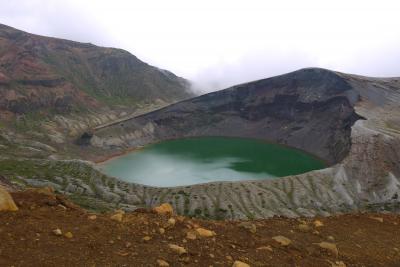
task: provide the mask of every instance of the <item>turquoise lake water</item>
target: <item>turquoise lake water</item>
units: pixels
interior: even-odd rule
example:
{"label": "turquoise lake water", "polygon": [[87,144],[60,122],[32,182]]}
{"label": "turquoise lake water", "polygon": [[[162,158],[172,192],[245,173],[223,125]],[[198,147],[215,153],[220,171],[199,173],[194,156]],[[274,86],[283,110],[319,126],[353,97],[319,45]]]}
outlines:
{"label": "turquoise lake water", "polygon": [[164,187],[196,184],[217,181],[232,181],[262,179],[273,179],[279,177],[307,172],[312,170],[324,168],[325,164],[320,160],[302,151],[279,145],[251,139],[214,137],[201,137],[166,141],[148,146],[144,148],[113,159],[101,164],[100,167],[105,173],[125,181],[154,186]]}

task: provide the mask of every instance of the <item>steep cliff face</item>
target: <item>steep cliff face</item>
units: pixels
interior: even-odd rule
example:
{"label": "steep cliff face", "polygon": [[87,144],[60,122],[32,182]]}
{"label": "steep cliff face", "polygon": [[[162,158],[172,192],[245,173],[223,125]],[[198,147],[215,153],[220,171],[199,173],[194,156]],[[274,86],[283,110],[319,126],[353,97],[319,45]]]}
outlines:
{"label": "steep cliff face", "polygon": [[21,114],[41,110],[49,110],[59,113],[67,113],[75,110],[90,109],[107,106],[111,107],[121,105],[131,107],[138,104],[159,102],[170,103],[193,96],[189,89],[189,83],[185,80],[176,76],[170,72],[148,65],[126,51],[119,49],[99,47],[91,44],[81,43],[65,40],[34,35],[0,24],[0,111]]}
{"label": "steep cliff face", "polygon": [[304,69],[289,74],[240,85],[224,90],[212,93],[178,103],[157,111],[96,131],[91,141],[92,145],[108,148],[122,147],[131,147],[161,140],[193,136],[232,136],[256,138],[279,143],[302,149],[320,157],[330,163],[336,163],[343,159],[349,151],[351,143],[350,134],[353,123],[360,118],[354,111],[354,103],[359,99],[359,94],[342,77],[331,71],[320,69]]}

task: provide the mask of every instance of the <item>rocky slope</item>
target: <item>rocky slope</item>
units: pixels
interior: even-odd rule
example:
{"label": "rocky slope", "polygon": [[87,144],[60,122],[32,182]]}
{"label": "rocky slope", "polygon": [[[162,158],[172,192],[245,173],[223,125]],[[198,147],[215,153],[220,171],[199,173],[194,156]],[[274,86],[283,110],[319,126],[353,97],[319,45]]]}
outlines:
{"label": "rocky slope", "polygon": [[2,114],[8,112],[18,114],[23,114],[35,111],[62,113],[86,109],[118,105],[134,106],[141,103],[153,103],[157,102],[169,103],[193,96],[189,89],[189,83],[170,72],[148,65],[126,51],[120,49],[100,47],[90,44],[40,36],[28,33],[0,24],[0,110]]}
{"label": "rocky slope", "polygon": [[22,192],[13,192],[12,196],[18,206],[19,211],[0,211],[0,266],[7,266],[231,266],[235,267],[276,266],[313,266],[317,267],[386,266],[397,266],[400,261],[399,216],[387,214],[352,214],[322,218],[305,218],[291,219],[278,217],[250,222],[232,221],[223,222],[192,219],[167,213],[170,209],[165,205],[154,212],[142,210],[131,213],[115,212],[107,214],[96,214],[83,210],[69,202],[66,198],[46,189],[30,190]]}

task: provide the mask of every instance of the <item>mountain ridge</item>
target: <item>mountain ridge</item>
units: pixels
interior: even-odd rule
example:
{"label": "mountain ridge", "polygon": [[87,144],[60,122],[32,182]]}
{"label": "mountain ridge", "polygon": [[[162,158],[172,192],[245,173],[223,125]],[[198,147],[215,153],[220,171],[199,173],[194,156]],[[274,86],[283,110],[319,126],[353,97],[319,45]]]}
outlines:
{"label": "mountain ridge", "polygon": [[[34,109],[54,108],[58,112],[65,113],[77,108],[96,108],[104,106],[114,107],[119,105],[134,106],[140,103],[151,103],[158,102],[169,103],[195,95],[190,90],[190,83],[166,70],[162,70],[141,61],[135,56],[124,50],[106,47],[99,47],[91,44],[31,34],[0,24],[0,94],[2,101],[0,101],[0,109],[19,114],[26,113]],[[48,92],[51,88],[54,93]]]}

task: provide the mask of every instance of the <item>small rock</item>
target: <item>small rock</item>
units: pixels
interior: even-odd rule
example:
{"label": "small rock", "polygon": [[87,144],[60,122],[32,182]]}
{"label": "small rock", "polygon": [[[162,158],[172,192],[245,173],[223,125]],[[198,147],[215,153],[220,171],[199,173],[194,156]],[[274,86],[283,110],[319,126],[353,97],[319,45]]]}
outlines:
{"label": "small rock", "polygon": [[338,261],[334,262],[331,262],[331,267],[346,267],[346,264],[342,261]]}
{"label": "small rock", "polygon": [[320,243],[316,243],[318,246],[322,248],[331,252],[332,253],[336,256],[338,256],[338,250],[336,244],[327,242],[322,242]]}
{"label": "small rock", "polygon": [[195,240],[197,237],[196,233],[193,231],[189,231],[188,233],[187,231],[186,238],[190,240]]}
{"label": "small rock", "polygon": [[212,237],[216,235],[217,234],[213,231],[208,230],[203,228],[199,228],[195,229],[196,233],[201,237]]}
{"label": "small rock", "polygon": [[171,250],[180,255],[187,253],[186,249],[180,246],[174,244],[170,244],[168,245]]}
{"label": "small rock", "polygon": [[160,215],[173,214],[173,210],[172,206],[168,203],[165,203],[157,207],[153,208],[153,211]]}
{"label": "small rock", "polygon": [[272,237],[272,239],[279,243],[279,244],[283,246],[287,246],[291,244],[291,240],[283,236],[274,236],[276,237]]}
{"label": "small rock", "polygon": [[96,220],[97,218],[97,216],[93,214],[94,215],[89,215],[88,218],[90,220]]}
{"label": "small rock", "polygon": [[232,266],[233,267],[250,267],[250,265],[241,261],[235,261]]}
{"label": "small rock", "polygon": [[190,262],[190,258],[187,256],[186,256],[179,258],[180,263],[181,262],[188,263]]}
{"label": "small rock", "polygon": [[158,266],[162,267],[166,267],[170,266],[169,263],[164,260],[160,259],[158,259],[157,262]]}
{"label": "small rock", "polygon": [[181,223],[185,221],[185,217],[183,216],[177,216],[178,223],[179,222]]}
{"label": "small rock", "polygon": [[126,248],[130,248],[132,245],[132,243],[130,242],[126,242],[125,245]]}
{"label": "small rock", "polygon": [[176,220],[173,218],[169,218],[171,219],[168,219],[167,223],[167,227],[170,228],[174,227],[176,223]]}
{"label": "small rock", "polygon": [[165,229],[163,228],[159,228],[158,230],[160,234],[164,234],[165,233]]}
{"label": "small rock", "polygon": [[315,227],[320,227],[324,226],[323,222],[319,220],[315,220],[313,223]]}
{"label": "small rock", "polygon": [[215,258],[215,255],[210,253],[210,255],[209,253],[210,258]]}
{"label": "small rock", "polygon": [[238,226],[245,229],[254,234],[255,232],[256,234],[257,229],[255,224],[248,222],[243,222],[238,225]]}
{"label": "small rock", "polygon": [[118,255],[124,257],[128,256],[130,253],[128,252],[120,251],[115,253]]}
{"label": "small rock", "polygon": [[58,229],[53,230],[53,233],[57,236],[61,236],[62,235],[62,231],[61,230],[57,228]]}
{"label": "small rock", "polygon": [[70,232],[66,232],[64,235],[65,237],[69,239],[73,238],[73,234]]}
{"label": "small rock", "polygon": [[110,220],[111,219],[115,221],[122,222],[124,214],[124,212],[122,211],[117,211],[116,213],[110,216]]}
{"label": "small rock", "polygon": [[271,252],[273,251],[272,247],[268,245],[269,246],[262,246],[255,249],[257,250],[267,250]]}
{"label": "small rock", "polygon": [[333,236],[329,236],[326,238],[330,241],[335,241],[335,238]]}
{"label": "small rock", "polygon": [[150,236],[146,236],[142,238],[143,241],[147,241],[151,240],[151,237]]}
{"label": "small rock", "polygon": [[369,218],[377,221],[383,223],[384,219],[380,217],[376,217],[372,216]]}
{"label": "small rock", "polygon": [[302,232],[309,232],[311,230],[310,226],[309,226],[306,224],[300,224],[299,226],[298,224],[298,229]]}
{"label": "small rock", "polygon": [[233,257],[229,255],[225,257],[227,258],[226,259],[229,261],[233,261]]}
{"label": "small rock", "polygon": [[67,207],[63,206],[65,205],[60,204],[56,205],[63,210],[65,210],[63,211],[67,210]]}

